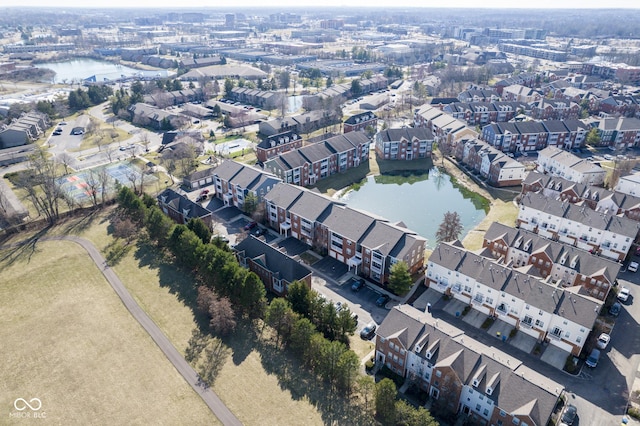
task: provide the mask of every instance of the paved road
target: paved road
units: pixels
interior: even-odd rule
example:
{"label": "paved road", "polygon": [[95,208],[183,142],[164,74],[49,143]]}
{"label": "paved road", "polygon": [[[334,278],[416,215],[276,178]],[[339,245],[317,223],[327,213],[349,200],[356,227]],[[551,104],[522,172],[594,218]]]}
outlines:
{"label": "paved road", "polygon": [[203,386],[198,375],[149,316],[141,308],[133,298],[114,271],[106,263],[104,258],[96,247],[88,240],[73,236],[42,237],[40,241],[55,240],[62,240],[75,242],[84,248],[98,267],[131,314],[147,332],[177,370],[209,407],[214,414],[225,426],[232,425],[242,425],[238,418],[232,413],[209,387]]}

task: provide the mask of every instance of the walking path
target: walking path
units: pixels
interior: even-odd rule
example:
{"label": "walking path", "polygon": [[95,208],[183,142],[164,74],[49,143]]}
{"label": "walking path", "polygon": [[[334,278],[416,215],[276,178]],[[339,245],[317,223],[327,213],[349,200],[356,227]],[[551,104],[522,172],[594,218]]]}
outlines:
{"label": "walking path", "polygon": [[107,265],[106,261],[97,248],[88,240],[74,236],[60,236],[56,237],[42,237],[39,241],[61,240],[75,242],[85,249],[91,258],[98,267],[130,313],[147,332],[177,370],[203,400],[223,425],[242,425],[238,418],[229,410],[215,393],[201,381],[200,377],[173,345],[160,329],[133,298],[114,271]]}

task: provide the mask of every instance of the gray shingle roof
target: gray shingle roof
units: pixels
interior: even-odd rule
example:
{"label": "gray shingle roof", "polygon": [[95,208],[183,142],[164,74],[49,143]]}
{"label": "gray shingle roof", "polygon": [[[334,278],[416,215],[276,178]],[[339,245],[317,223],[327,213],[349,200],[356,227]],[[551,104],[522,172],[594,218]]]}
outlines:
{"label": "gray shingle roof", "polygon": [[234,252],[244,252],[245,257],[253,259],[259,262],[267,269],[278,274],[280,278],[290,282],[301,280],[312,273],[311,270],[296,260],[278,250],[252,235],[235,245]]}

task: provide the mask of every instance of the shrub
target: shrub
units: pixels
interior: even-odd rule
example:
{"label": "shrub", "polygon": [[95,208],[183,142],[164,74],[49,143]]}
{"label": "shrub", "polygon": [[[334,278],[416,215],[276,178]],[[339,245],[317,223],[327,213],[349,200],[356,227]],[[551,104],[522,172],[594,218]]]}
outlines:
{"label": "shrub", "polygon": [[366,371],[370,371],[372,370],[374,366],[374,362],[372,360],[368,360],[367,362],[366,360],[365,367]]}
{"label": "shrub", "polygon": [[640,419],[640,410],[636,408],[632,407],[629,407],[627,411],[627,414],[632,417],[638,419]]}
{"label": "shrub", "polygon": [[511,338],[515,337],[518,331],[516,328],[514,328],[510,331],[509,336],[509,338]]}
{"label": "shrub", "polygon": [[578,369],[577,363],[574,362],[574,358],[572,354],[568,355],[566,360],[565,363],[564,370],[572,374],[577,373]]}
{"label": "shrub", "polygon": [[401,387],[403,385],[405,378],[400,375],[394,372],[385,365],[380,370],[380,375],[384,377],[386,377],[390,379],[395,383],[397,387]]}
{"label": "shrub", "polygon": [[465,306],[465,307],[462,312],[462,316],[465,316],[470,310],[471,309],[470,306]]}
{"label": "shrub", "polygon": [[494,318],[492,317],[487,317],[480,327],[483,329],[488,329],[494,322]]}

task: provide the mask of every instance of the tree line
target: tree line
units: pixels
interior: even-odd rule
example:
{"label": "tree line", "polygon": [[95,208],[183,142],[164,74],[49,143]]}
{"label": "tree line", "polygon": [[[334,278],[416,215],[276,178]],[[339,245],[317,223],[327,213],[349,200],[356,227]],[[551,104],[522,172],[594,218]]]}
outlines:
{"label": "tree line", "polygon": [[186,225],[176,224],[163,213],[153,197],[146,194],[139,196],[125,185],[118,190],[117,201],[118,231],[137,232],[143,229],[158,249],[169,253],[178,265],[192,271],[197,292],[197,307],[207,316],[211,330],[221,336],[233,334],[239,319],[244,318],[273,330],[276,348],[289,351],[314,375],[325,384],[330,392],[341,394],[362,411],[363,424],[422,426],[434,426],[438,424],[424,407],[417,408],[398,398],[394,382],[386,378],[376,384],[372,377],[360,374],[360,359],[354,351],[350,350],[348,337],[355,332],[357,321],[347,306],[338,307],[300,281],[290,283],[286,297],[275,297],[268,303],[264,286],[257,275],[241,266],[224,241],[213,236],[208,226],[201,219],[192,219]]}

